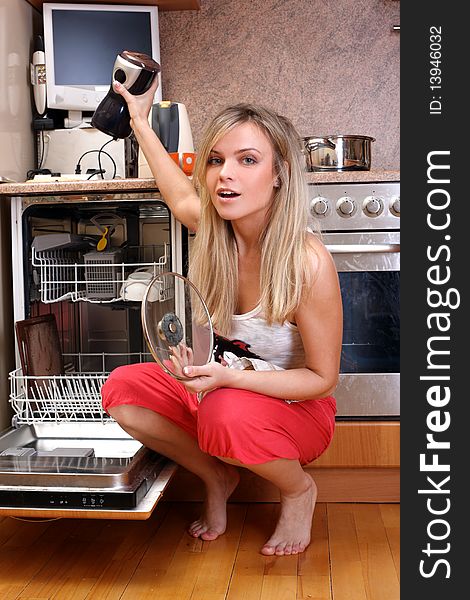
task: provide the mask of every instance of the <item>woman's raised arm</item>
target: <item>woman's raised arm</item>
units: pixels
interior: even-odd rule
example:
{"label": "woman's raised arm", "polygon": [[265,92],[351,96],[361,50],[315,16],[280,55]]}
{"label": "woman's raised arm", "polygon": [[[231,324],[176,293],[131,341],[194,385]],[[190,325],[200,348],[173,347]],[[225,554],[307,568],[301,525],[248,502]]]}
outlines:
{"label": "woman's raised arm", "polygon": [[149,90],[144,94],[137,96],[130,94],[120,83],[114,82],[114,90],[123,96],[127,103],[131,119],[131,124],[140,147],[145,156],[163,198],[174,216],[190,230],[195,231],[198,225],[200,216],[200,201],[193,185],[189,179],[170,157],[148,122],[148,116],[152,105],[155,92],[158,86],[158,80],[157,77]]}

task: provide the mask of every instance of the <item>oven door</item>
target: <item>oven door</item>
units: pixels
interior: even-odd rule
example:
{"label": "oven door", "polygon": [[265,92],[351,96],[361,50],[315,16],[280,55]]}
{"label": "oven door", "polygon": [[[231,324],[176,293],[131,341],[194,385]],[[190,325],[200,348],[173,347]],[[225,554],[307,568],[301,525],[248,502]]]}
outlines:
{"label": "oven door", "polygon": [[339,384],[335,393],[338,409],[337,418],[388,418],[395,419],[399,417],[399,344],[400,312],[399,293],[400,235],[398,231],[381,232],[325,233],[323,239],[334,259],[339,275],[343,304],[343,337]]}

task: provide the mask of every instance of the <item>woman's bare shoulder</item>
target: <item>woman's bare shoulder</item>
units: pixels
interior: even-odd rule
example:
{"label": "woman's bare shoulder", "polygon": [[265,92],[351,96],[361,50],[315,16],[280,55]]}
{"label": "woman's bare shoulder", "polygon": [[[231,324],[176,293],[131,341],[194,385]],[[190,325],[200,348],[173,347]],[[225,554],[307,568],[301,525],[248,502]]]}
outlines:
{"label": "woman's bare shoulder", "polygon": [[315,274],[324,269],[329,271],[333,268],[336,271],[332,257],[330,253],[324,244],[319,235],[309,232],[307,236],[307,253],[312,268]]}

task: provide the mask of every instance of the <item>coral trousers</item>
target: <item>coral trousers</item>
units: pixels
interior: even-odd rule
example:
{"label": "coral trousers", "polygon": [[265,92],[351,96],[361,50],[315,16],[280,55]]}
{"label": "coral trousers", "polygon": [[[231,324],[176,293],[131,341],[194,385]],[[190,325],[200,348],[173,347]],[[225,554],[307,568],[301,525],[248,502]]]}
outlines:
{"label": "coral trousers", "polygon": [[332,439],[335,423],[336,404],[333,396],[288,404],[284,400],[249,391],[227,388],[220,388],[206,394],[199,404],[195,394],[189,392],[181,382],[168,375],[155,363],[143,363],[116,368],[110,375],[102,389],[103,410],[122,405],[132,405],[147,408],[168,419],[198,441],[200,449],[210,455],[235,459],[244,464],[259,464],[282,458],[298,460],[302,464],[307,464],[323,453]]}

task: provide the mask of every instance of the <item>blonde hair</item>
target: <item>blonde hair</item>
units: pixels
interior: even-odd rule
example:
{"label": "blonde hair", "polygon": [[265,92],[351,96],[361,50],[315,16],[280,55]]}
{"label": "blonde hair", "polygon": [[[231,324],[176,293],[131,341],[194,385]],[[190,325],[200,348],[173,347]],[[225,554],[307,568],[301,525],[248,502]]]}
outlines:
{"label": "blonde hair", "polygon": [[279,181],[279,187],[274,188],[274,195],[259,242],[261,251],[260,284],[261,295],[260,302],[264,316],[268,323],[282,323],[295,311],[312,279],[311,261],[308,257],[307,237],[308,216],[306,187],[300,137],[289,120],[261,106],[249,104],[239,104],[227,108],[218,114],[208,126],[198,152],[194,175],[194,180],[201,199],[201,218],[191,253],[189,276],[205,299],[216,330],[224,336],[230,335],[232,316],[237,311],[238,281],[238,259],[236,242],[231,222],[221,219],[213,205],[206,184],[206,174],[209,155],[215,144],[229,131],[239,124],[249,122],[255,124],[266,134],[272,145],[274,156],[273,170]]}

